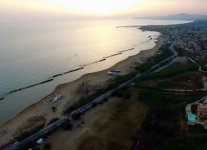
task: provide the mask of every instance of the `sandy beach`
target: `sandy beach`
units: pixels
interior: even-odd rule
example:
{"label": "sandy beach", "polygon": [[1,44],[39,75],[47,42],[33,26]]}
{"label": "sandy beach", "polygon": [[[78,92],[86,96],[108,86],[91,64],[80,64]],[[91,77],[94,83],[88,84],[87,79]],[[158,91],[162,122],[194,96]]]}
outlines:
{"label": "sandy beach", "polygon": [[[78,79],[72,82],[63,84],[56,87],[56,89],[50,94],[38,102],[30,106],[17,115],[16,116],[0,126],[0,128],[8,132],[4,136],[0,137],[0,145],[7,142],[17,136],[26,131],[28,131],[42,124],[46,125],[51,119],[60,117],[63,115],[63,111],[78,101],[83,96],[91,94],[98,89],[101,89],[107,86],[114,77],[107,75],[106,72],[114,68],[120,70],[122,74],[126,74],[132,71],[133,67],[142,63],[148,58],[154,55],[161,45],[162,45],[163,41],[162,37],[159,37],[154,48],[147,50],[142,50],[139,54],[130,57],[118,63],[114,66],[106,70],[85,75]],[[52,103],[51,100],[54,95],[56,94],[65,96],[59,101]],[[54,110],[55,107],[55,112]]]}

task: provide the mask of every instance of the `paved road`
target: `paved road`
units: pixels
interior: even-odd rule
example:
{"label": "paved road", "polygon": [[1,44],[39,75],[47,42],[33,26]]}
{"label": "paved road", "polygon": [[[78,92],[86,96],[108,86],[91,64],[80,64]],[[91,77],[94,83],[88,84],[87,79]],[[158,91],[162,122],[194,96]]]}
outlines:
{"label": "paved road", "polygon": [[165,59],[159,63],[155,65],[150,69],[154,71],[153,72],[159,71],[169,66],[171,64],[169,63],[165,64],[167,65],[161,65],[164,64],[166,62],[170,62],[178,56],[177,50],[176,52],[174,49],[174,45],[175,47],[174,43],[175,42],[173,42],[170,47],[170,49],[173,53],[173,55]]}
{"label": "paved road", "polygon": [[25,144],[36,139],[37,139],[58,127],[64,122],[68,119],[71,119],[72,115],[76,113],[82,113],[92,108],[94,103],[99,103],[103,101],[105,97],[106,98],[109,97],[115,91],[124,87],[126,87],[130,85],[136,80],[148,73],[153,72],[163,66],[162,65],[162,64],[173,60],[173,59],[177,57],[178,54],[177,53],[174,49],[174,44],[171,44],[170,48],[173,53],[173,55],[168,58],[165,59],[159,63],[153,66],[148,70],[142,73],[137,74],[136,76],[125,82],[116,87],[102,95],[85,105],[75,110],[69,114],[61,118],[57,121],[49,125],[37,132],[23,140],[18,142],[18,143],[13,144],[11,147],[7,148],[7,150],[18,149],[20,146]]}
{"label": "paved road", "polygon": [[191,62],[195,64],[199,67],[198,71],[203,73],[207,73],[207,71],[202,70],[202,66],[197,63],[196,61],[189,57],[186,58],[191,61]]}
{"label": "paved road", "polygon": [[190,92],[201,91],[201,92],[206,90],[202,89],[196,89],[192,90],[184,89],[163,89],[167,91],[180,92]]}
{"label": "paved road", "polygon": [[[175,43],[171,44],[170,49],[173,53],[173,57],[172,55],[171,58],[167,58],[170,60],[178,56],[177,50],[176,52],[174,49],[174,44]],[[154,72],[158,72],[166,68],[174,62],[172,60],[171,62],[161,67]]]}

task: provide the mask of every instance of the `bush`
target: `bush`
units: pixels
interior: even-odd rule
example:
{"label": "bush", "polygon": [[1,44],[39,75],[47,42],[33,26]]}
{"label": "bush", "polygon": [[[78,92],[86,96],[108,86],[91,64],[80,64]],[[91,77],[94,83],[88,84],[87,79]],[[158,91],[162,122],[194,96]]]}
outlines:
{"label": "bush", "polygon": [[188,71],[194,71],[198,69],[197,65],[190,63],[192,64],[184,64],[178,63],[174,63],[170,65],[166,68],[158,72],[153,73],[145,76],[142,78],[142,80],[151,79],[165,77],[171,77],[171,76],[187,72]]}
{"label": "bush", "polygon": [[58,118],[55,118],[51,119],[49,123],[48,124],[48,125],[53,123],[57,121],[58,120],[60,119]]}
{"label": "bush", "polygon": [[52,147],[53,146],[49,143],[48,143],[44,145],[44,149],[46,150],[50,150]]}
{"label": "bush", "polygon": [[77,120],[81,118],[81,113],[76,113],[72,115],[72,119],[75,120]]}
{"label": "bush", "polygon": [[144,64],[137,66],[135,69],[141,72],[143,72],[147,70],[153,66],[153,64],[151,63],[144,63]]}
{"label": "bush", "polygon": [[54,105],[52,108],[52,112],[56,112],[57,110],[57,109]]}
{"label": "bush", "polygon": [[111,95],[113,97],[117,97],[115,96],[119,97],[122,97],[123,96],[123,92],[120,90],[115,90]]}
{"label": "bush", "polygon": [[197,104],[193,104],[192,106],[191,104],[191,110],[193,114],[196,114],[197,112],[197,107],[198,105]]}
{"label": "bush", "polygon": [[44,126],[44,124],[41,125],[36,127],[32,130],[31,131],[27,131],[23,133],[17,137],[14,138],[18,141],[20,141],[35,133],[42,129]]}
{"label": "bush", "polygon": [[61,127],[65,130],[72,130],[73,125],[72,124],[70,121],[71,120],[68,120],[64,122],[61,124]]}
{"label": "bush", "polygon": [[103,100],[103,102],[107,102],[109,100],[106,96]]}
{"label": "bush", "polygon": [[25,150],[35,146],[37,144],[33,141],[29,141],[31,142],[28,142],[24,144],[19,147],[20,150]]}

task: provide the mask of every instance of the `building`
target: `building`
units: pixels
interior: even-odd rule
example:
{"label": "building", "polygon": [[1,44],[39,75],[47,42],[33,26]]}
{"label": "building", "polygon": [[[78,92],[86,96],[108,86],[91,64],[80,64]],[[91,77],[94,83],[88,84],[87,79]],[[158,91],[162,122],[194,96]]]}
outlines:
{"label": "building", "polygon": [[186,105],[185,111],[186,111],[187,124],[190,125],[197,125],[195,124],[203,125],[206,130],[207,128],[207,96],[204,96],[203,98],[199,100],[192,103]]}
{"label": "building", "polygon": [[199,103],[197,109],[197,114],[198,120],[203,121],[207,121],[207,103]]}
{"label": "building", "polygon": [[188,121],[187,124],[190,125],[195,125],[196,123],[196,119],[197,121],[196,115],[191,113],[188,113],[187,116]]}

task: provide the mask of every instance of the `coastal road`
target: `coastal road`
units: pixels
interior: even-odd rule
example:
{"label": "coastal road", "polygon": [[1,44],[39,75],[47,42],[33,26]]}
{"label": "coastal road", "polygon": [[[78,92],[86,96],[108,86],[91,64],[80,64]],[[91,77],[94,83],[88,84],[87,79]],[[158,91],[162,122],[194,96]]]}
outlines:
{"label": "coastal road", "polygon": [[174,49],[174,43],[172,43],[170,47],[171,47],[170,49],[173,53],[173,55],[168,58],[167,58],[153,66],[148,70],[142,73],[139,73],[134,77],[125,82],[110,90],[98,97],[92,101],[81,107],[75,110],[69,114],[61,118],[55,122],[47,126],[30,136],[21,141],[19,141],[12,145],[11,147],[7,148],[7,150],[14,150],[18,149],[23,145],[29,142],[34,141],[52,131],[57,128],[64,122],[69,119],[71,119],[73,114],[79,113],[83,113],[92,108],[94,103],[98,104],[99,103],[103,101],[104,101],[104,99],[112,95],[113,92],[122,88],[126,87],[130,85],[135,81],[144,75],[155,71],[160,68],[164,66],[162,65],[171,61],[178,56],[177,52]]}
{"label": "coastal road", "polygon": [[191,62],[195,64],[199,67],[198,70],[199,72],[203,73],[207,73],[207,71],[202,70],[202,66],[197,63],[196,61],[189,57],[186,58],[191,61]]}
{"label": "coastal road", "polygon": [[[160,71],[166,68],[174,62],[170,60],[172,60],[178,56],[178,54],[176,50],[175,52],[174,45],[175,47],[175,42],[173,42],[170,47],[170,49],[173,53],[173,55],[167,59],[169,60],[167,61],[171,61],[171,62],[165,65],[164,65],[155,71],[156,72]],[[164,59],[164,61],[165,61],[165,60]]]}

